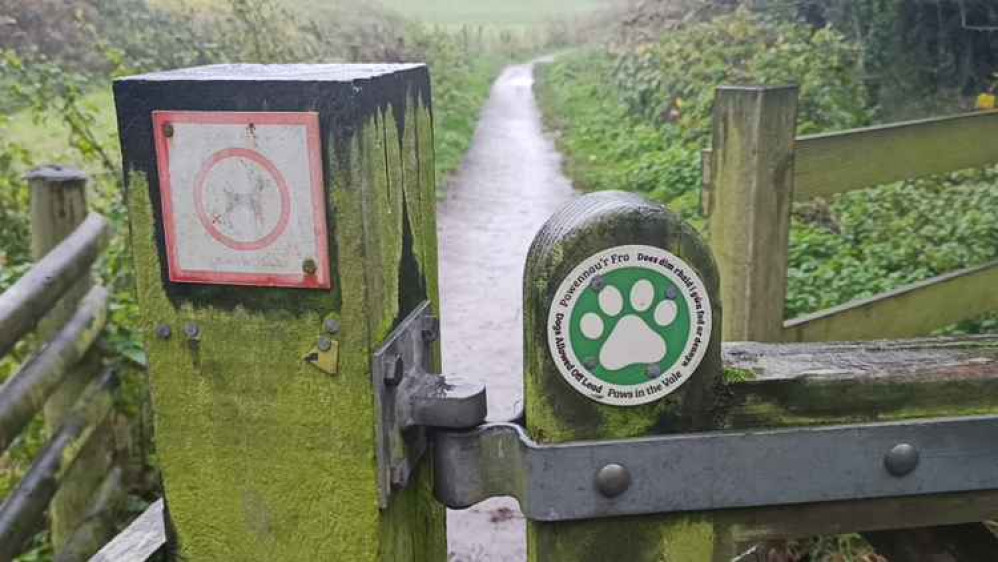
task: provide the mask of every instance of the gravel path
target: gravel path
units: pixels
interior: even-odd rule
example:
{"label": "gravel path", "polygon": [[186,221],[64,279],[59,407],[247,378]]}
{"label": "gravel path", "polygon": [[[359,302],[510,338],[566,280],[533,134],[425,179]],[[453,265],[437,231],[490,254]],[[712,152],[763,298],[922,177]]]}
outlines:
{"label": "gravel path", "polygon": [[[533,64],[507,67],[495,83],[483,112],[471,147],[438,212],[439,227],[443,365],[446,372],[480,379],[487,384],[490,421],[512,418],[522,402],[522,273],[529,245],[542,224],[574,194],[569,180],[560,173],[561,158],[551,141],[543,134],[540,115],[533,96]],[[526,560],[525,524],[514,500],[502,498],[484,502],[470,509],[448,512],[449,546],[452,562],[521,562]]]}

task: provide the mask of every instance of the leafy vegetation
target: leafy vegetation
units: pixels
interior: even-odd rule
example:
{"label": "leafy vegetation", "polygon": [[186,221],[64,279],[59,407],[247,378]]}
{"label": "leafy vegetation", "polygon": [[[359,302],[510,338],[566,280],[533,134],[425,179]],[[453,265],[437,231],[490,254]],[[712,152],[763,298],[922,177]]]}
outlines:
{"label": "leafy vegetation", "polygon": [[[583,189],[623,189],[643,192],[675,209],[699,225],[700,151],[708,146],[714,89],[723,84],[800,84],[799,134],[857,127],[874,122],[880,116],[860,68],[864,47],[828,26],[814,31],[809,25],[742,10],[672,29],[654,42],[580,52],[563,58],[540,71],[537,90],[548,123],[558,131],[558,141],[567,156],[566,171]],[[910,181],[836,196],[830,200],[795,206],[791,239],[787,315],[791,317],[832,306],[998,257],[998,214],[991,211],[998,196],[998,171],[980,170]],[[993,317],[951,329],[973,332],[998,328]]]}
{"label": "leafy vegetation", "polygon": [[[966,110],[969,103],[959,95],[987,85],[989,54],[978,59],[982,69],[973,76],[945,76],[947,68],[904,70],[907,54],[898,68],[891,65],[918,32],[911,21],[897,21],[906,2],[772,0],[768,13],[734,12],[707,0],[642,3],[622,21],[615,42],[564,56],[539,70],[536,88],[544,117],[566,157],[565,168],[577,187],[588,190],[621,189],[641,192],[668,205],[704,231],[699,198],[701,179],[700,151],[709,146],[714,89],[724,84],[776,85],[794,83],[800,86],[799,135],[845,129],[897,118]],[[792,317],[865,297],[949,271],[998,259],[998,169],[973,170],[857,191],[793,208],[786,315]],[[856,534],[789,542],[769,554],[771,559],[875,562],[883,560]],[[946,329],[951,333],[998,331],[998,314]],[[807,20],[821,15],[822,26]],[[955,31],[944,36],[955,42]],[[932,60],[945,66],[945,57]]]}

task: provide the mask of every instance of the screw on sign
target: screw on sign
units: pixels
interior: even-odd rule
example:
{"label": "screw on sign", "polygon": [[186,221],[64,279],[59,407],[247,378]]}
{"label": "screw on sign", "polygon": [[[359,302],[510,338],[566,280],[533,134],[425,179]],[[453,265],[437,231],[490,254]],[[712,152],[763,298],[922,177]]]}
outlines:
{"label": "screw on sign", "polygon": [[323,193],[318,117],[312,113],[155,111],[153,117],[170,281],[185,283],[224,284],[283,287],[330,288],[325,209]]}

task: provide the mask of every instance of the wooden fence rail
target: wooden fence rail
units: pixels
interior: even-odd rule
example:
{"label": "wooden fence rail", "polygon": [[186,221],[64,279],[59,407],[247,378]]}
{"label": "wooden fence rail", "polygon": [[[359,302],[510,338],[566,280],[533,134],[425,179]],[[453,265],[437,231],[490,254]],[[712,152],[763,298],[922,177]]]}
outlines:
{"label": "wooden fence rail", "polygon": [[0,390],[0,453],[8,447],[43,406],[46,401],[90,348],[105,325],[108,295],[104,287],[94,287],[82,302],[77,312],[56,336],[37,354],[28,361]]}
{"label": "wooden fence rail", "polygon": [[798,138],[794,150],[794,200],[801,200],[832,195],[876,185],[992,164],[998,161],[998,149],[994,141],[998,136],[998,112],[990,112],[935,118]]}
{"label": "wooden fence rail", "polygon": [[117,383],[113,371],[107,371],[100,379],[92,383],[78,404],[49,441],[18,486],[0,507],[0,560],[8,560],[19,553],[20,548],[37,530],[43,520],[45,511],[57,492],[67,473],[72,467],[89,438],[110,412],[112,404],[111,393]]}
{"label": "wooden fence rail", "polygon": [[998,284],[998,262],[943,275],[878,295],[784,322],[791,203],[890,182],[998,163],[998,111],[916,121],[828,134],[795,138],[798,90],[793,87],[721,87],[715,101],[712,149],[704,153],[704,208],[709,217],[712,245],[721,273],[725,322],[723,334],[725,341],[833,341],[912,337],[998,309],[998,296],[992,288]]}
{"label": "wooden fence rail", "polygon": [[0,389],[0,455],[13,443],[38,413],[43,412],[49,440],[21,480],[0,506],[0,562],[12,561],[44,523],[47,513],[53,546],[59,561],[83,560],[97,550],[112,529],[94,523],[107,519],[105,512],[120,495],[121,471],[113,466],[114,451],[107,421],[117,380],[113,372],[101,369],[95,344],[106,323],[109,297],[107,289],[92,283],[91,268],[108,242],[111,228],[103,217],[86,211],[86,177],[79,171],[53,166],[37,169],[27,176],[32,188],[31,217],[33,267],[0,297],[0,359],[30,333],[37,350]]}
{"label": "wooden fence rail", "polygon": [[0,357],[4,356],[16,343],[35,327],[38,322],[79,279],[88,274],[93,263],[106,245],[109,233],[107,222],[103,217],[95,214],[89,216],[73,233],[37,263],[11,287],[0,295]]}

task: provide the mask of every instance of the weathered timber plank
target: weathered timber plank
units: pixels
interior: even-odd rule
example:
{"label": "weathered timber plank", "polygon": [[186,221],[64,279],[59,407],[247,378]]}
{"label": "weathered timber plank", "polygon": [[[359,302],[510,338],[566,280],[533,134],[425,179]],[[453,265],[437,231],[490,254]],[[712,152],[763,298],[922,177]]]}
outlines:
{"label": "weathered timber plank", "polygon": [[103,478],[100,485],[92,495],[82,523],[72,534],[54,558],[54,562],[80,562],[89,558],[101,548],[109,537],[113,537],[116,530],[117,519],[124,504],[123,471],[120,466],[113,466]]}
{"label": "weathered timber plank", "polygon": [[728,525],[735,540],[741,543],[751,543],[772,539],[787,539],[813,536],[900,529],[942,525],[954,525],[995,519],[998,515],[998,491],[958,493],[870,500],[831,502],[765,508],[728,510],[717,514],[718,520]]}
{"label": "weathered timber plank", "polygon": [[794,174],[796,200],[823,197],[865,187],[928,175],[984,166],[998,162],[998,145],[993,141],[998,135],[998,111],[922,120],[798,138],[795,151],[796,163]]}
{"label": "weathered timber plank", "polygon": [[[74,236],[77,229],[85,224],[89,217],[86,194],[86,175],[79,171],[56,166],[46,166],[30,172],[27,177],[31,186],[31,245],[33,259],[40,260],[59,247],[66,239]],[[102,475],[107,471],[111,445],[108,439],[99,435],[91,439],[89,447],[77,455],[73,472],[66,475],[49,508],[49,528],[52,547],[58,552],[76,529],[85,520],[89,499],[94,489],[100,486]],[[74,407],[90,379],[100,371],[99,358],[96,352],[92,352],[72,367],[75,376],[66,377],[48,398],[43,408],[45,427],[48,435],[54,434]],[[93,281],[91,271],[84,269],[73,276],[73,284],[39,322],[35,333],[40,341],[45,341],[56,335],[76,313],[76,308],[91,288]],[[107,436],[109,428],[101,428],[96,431]]]}
{"label": "weathered timber plank", "polygon": [[[106,324],[108,293],[105,288],[99,286],[91,289],[74,314],[52,340],[33,357],[11,378],[0,389],[0,452],[6,449],[45,403],[47,399],[69,375],[73,366],[87,353]],[[80,373],[80,379],[85,384],[88,373]]]}
{"label": "weathered timber plank", "polygon": [[910,528],[903,531],[886,530],[863,533],[864,538],[873,545],[877,553],[894,562],[988,562],[998,557],[998,537],[983,524],[971,523],[972,524],[949,525]]}
{"label": "weathered timber plank", "polygon": [[164,522],[164,501],[160,499],[152,504],[123,531],[91,558],[89,562],[144,562],[166,545],[166,534]]}
{"label": "weathered timber plank", "polygon": [[781,340],[790,342],[843,341],[915,337],[925,335],[936,329],[998,309],[998,261],[938,276],[865,299],[861,299],[785,322]]}
{"label": "weathered timber plank", "polygon": [[725,87],[718,89],[714,109],[712,150],[710,154],[709,185],[706,201],[710,211],[709,224],[711,244],[721,276],[720,296],[725,314],[723,337],[725,341],[779,341],[785,302],[787,278],[786,271],[793,183],[794,155],[793,151],[797,108],[797,88]]}
{"label": "weathered timber plank", "polygon": [[65,416],[63,424],[58,428],[17,487],[0,506],[0,560],[8,560],[17,555],[27,539],[34,534],[43,520],[43,516],[65,475],[76,461],[79,453],[98,426],[111,410],[113,398],[112,393],[117,385],[117,379],[113,371],[108,370],[101,378],[90,385],[72,411]]}
{"label": "weathered timber plank", "polygon": [[[998,392],[998,336],[823,344],[779,344],[731,343],[724,346],[725,365],[732,376],[753,379],[729,385],[729,400],[721,417],[727,427],[745,428],[814,425],[995,413],[998,407],[993,398]],[[981,560],[979,552],[997,552],[994,539],[978,522],[995,516],[997,503],[995,494],[952,494],[855,502],[831,502],[755,510],[732,510],[721,519],[729,523],[736,542],[847,532],[879,531],[868,537],[882,554],[894,555],[890,560],[924,560],[907,556],[912,552],[945,552],[949,560]]]}
{"label": "weathered timber plank", "polygon": [[749,379],[728,385],[728,397],[718,414],[728,428],[779,427],[880,421],[945,416],[989,414],[998,412],[994,396],[998,395],[998,336],[977,336],[962,338],[933,338],[910,340],[820,344],[781,344],[729,343],[724,346],[725,367],[729,375]]}
{"label": "weathered timber plank", "polygon": [[91,266],[107,243],[110,233],[107,221],[99,215],[91,214],[70,236],[48,253],[12,286],[0,295],[0,357],[7,353],[19,339],[35,327],[37,323],[81,277],[87,275]]}

